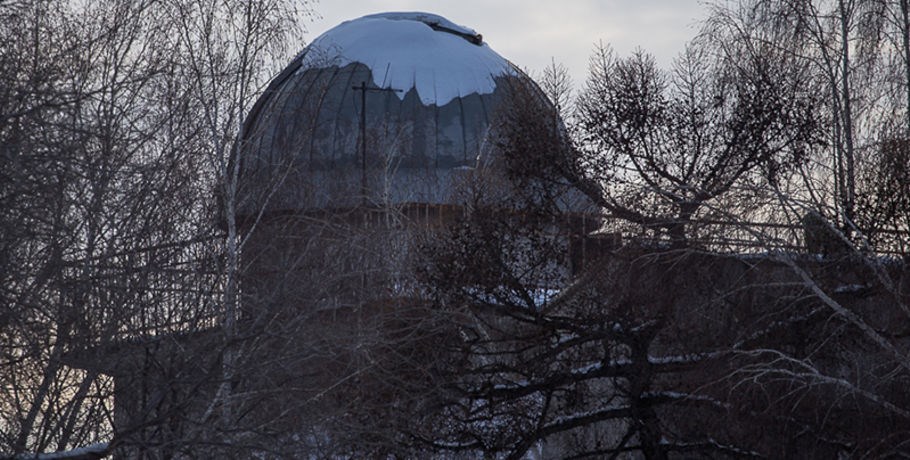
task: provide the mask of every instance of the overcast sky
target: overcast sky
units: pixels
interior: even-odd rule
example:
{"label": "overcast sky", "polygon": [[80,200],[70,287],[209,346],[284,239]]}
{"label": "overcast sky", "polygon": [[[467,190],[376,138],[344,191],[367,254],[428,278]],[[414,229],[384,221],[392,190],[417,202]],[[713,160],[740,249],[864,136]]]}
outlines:
{"label": "overcast sky", "polygon": [[439,14],[458,24],[475,29],[494,50],[520,67],[539,73],[554,58],[568,67],[576,85],[582,84],[586,71],[588,58],[595,43],[602,41],[624,56],[639,47],[653,54],[661,65],[666,67],[683,48],[684,44],[696,34],[699,24],[706,14],[706,8],[700,0],[335,0],[320,0],[315,9],[319,17],[308,25],[307,42],[345,20],[352,19],[368,14],[391,11],[421,11]]}

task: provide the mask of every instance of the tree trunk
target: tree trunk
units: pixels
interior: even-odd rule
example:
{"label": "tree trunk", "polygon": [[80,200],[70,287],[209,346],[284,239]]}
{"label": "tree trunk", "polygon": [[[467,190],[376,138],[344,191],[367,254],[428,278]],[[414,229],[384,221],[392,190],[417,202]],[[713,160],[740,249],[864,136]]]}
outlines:
{"label": "tree trunk", "polygon": [[905,136],[910,138],[910,5],[908,0],[900,0],[901,18],[901,26],[899,31],[902,39],[903,53],[903,62],[905,81],[905,94],[906,102],[904,118],[905,118],[906,128]]}
{"label": "tree trunk", "polygon": [[854,151],[854,141],[850,79],[849,28],[849,17],[843,0],[839,0],[840,27],[841,31],[842,58],[841,98],[843,106],[842,114],[843,120],[844,147],[843,156],[845,176],[843,203],[843,230],[845,235],[850,236],[854,218],[855,180]]}

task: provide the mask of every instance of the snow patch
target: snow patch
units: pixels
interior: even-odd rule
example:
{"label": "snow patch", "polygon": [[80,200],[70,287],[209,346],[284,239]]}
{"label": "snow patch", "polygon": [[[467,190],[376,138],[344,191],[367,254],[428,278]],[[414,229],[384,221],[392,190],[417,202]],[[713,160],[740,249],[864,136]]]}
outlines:
{"label": "snow patch", "polygon": [[849,284],[845,285],[841,285],[836,287],[834,291],[835,293],[840,294],[863,293],[871,288],[871,286],[867,284]]}
{"label": "snow patch", "polygon": [[402,100],[410,89],[415,88],[422,104],[442,106],[454,99],[472,94],[490,94],[496,89],[495,77],[511,75],[514,71],[510,63],[490,48],[473,29],[457,25],[440,16],[427,13],[405,12],[370,15],[344,22],[317,37],[302,54],[302,70],[315,67],[342,66],[352,63],[361,63],[371,70],[373,82],[377,87],[399,89],[398,96]]}
{"label": "snow patch", "polygon": [[64,451],[49,453],[21,454],[12,458],[18,460],[81,460],[97,458],[102,458],[108,454],[108,443],[99,443]]}

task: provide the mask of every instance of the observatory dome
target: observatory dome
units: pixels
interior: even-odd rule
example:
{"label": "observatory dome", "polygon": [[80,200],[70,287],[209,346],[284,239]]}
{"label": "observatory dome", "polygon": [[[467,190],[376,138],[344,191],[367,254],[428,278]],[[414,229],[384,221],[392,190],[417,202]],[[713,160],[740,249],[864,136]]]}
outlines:
{"label": "observatory dome", "polygon": [[476,167],[480,158],[491,150],[490,127],[496,113],[517,85],[535,85],[525,74],[490,48],[476,31],[453,23],[441,16],[417,12],[369,15],[343,23],[317,37],[271,82],[246,119],[237,150],[241,162],[242,214],[261,211],[295,211],[372,205],[416,203],[449,204],[454,182],[465,171]]}

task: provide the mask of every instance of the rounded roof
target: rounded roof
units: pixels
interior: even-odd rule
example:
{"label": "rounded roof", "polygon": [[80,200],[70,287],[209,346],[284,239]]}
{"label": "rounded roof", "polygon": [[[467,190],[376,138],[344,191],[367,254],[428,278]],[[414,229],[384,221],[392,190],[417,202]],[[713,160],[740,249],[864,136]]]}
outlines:
{"label": "rounded roof", "polygon": [[316,38],[272,82],[248,115],[237,149],[241,163],[242,213],[351,207],[366,204],[449,203],[458,174],[475,167],[483,151],[491,149],[490,128],[496,111],[516,85],[534,85],[530,78],[490,48],[476,31],[453,23],[440,16],[426,13],[383,13],[346,21]]}

